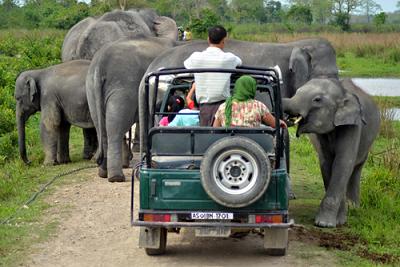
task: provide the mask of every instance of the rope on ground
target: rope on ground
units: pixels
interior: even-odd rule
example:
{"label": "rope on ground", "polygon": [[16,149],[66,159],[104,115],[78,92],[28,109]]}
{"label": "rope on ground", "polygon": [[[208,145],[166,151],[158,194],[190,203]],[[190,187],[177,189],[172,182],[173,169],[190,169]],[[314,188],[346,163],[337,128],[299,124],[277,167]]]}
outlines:
{"label": "rope on ground", "polygon": [[1,221],[0,225],[3,225],[8,223],[13,219],[14,219],[17,214],[23,209],[36,200],[38,196],[42,193],[57,179],[83,170],[97,167],[97,165],[88,165],[90,166],[85,166],[61,173],[53,177],[36,192],[21,206],[12,214],[7,218],[5,220]]}

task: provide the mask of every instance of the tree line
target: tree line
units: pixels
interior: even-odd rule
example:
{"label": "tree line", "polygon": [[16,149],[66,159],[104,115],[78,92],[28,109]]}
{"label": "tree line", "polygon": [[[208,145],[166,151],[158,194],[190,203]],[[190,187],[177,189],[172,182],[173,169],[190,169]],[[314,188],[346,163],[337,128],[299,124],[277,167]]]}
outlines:
{"label": "tree line", "polygon": [[252,23],[262,24],[275,23],[298,25],[334,25],[345,31],[350,30],[352,22],[355,18],[368,24],[381,25],[388,23],[400,23],[400,1],[397,2],[398,11],[388,14],[382,12],[382,8],[373,0],[290,0],[284,5],[281,1],[267,0],[167,0],[93,0],[88,3],[75,0],[0,0],[0,28],[49,28],[68,29],[82,19],[88,16],[96,16],[116,8],[125,10],[133,8],[153,8],[160,14],[174,18],[180,26],[188,26],[196,33],[204,32],[210,24],[221,23],[235,24]]}

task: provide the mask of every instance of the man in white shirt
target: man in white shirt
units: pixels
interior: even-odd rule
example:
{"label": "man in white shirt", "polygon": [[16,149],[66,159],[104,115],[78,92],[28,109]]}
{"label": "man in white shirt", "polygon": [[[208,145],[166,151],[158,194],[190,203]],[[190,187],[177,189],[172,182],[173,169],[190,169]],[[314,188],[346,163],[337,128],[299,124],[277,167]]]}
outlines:
{"label": "man in white shirt", "polygon": [[[212,126],[213,122],[214,116],[220,104],[224,102],[230,95],[230,73],[195,73],[196,93],[197,100],[200,105],[200,126]],[[208,30],[208,39],[209,47],[205,50],[201,52],[194,52],[189,58],[185,60],[184,65],[187,69],[198,68],[220,68],[233,69],[242,64],[241,59],[232,53],[223,51],[227,37],[227,31],[221,26],[214,26]]]}

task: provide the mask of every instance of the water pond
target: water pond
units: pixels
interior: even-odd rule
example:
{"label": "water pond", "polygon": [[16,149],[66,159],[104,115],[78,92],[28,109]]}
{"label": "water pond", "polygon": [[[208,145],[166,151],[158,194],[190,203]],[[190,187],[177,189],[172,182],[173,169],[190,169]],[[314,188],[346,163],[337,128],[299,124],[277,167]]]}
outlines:
{"label": "water pond", "polygon": [[[352,81],[358,86],[371,95],[380,96],[400,96],[400,79],[392,78],[353,78]],[[394,119],[395,120],[400,120],[400,108],[393,108],[390,112]]]}
{"label": "water pond", "polygon": [[372,95],[381,96],[400,96],[400,79],[394,78],[353,78],[352,81],[361,88],[368,93]]}

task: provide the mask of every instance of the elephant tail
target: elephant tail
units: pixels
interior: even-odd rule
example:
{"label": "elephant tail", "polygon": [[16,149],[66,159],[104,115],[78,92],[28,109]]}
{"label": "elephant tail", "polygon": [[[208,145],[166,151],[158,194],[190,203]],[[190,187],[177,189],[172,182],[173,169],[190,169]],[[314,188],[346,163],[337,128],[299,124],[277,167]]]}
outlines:
{"label": "elephant tail", "polygon": [[91,102],[95,104],[95,110],[93,110],[96,115],[95,118],[97,126],[98,148],[97,152],[95,156],[95,159],[98,165],[101,165],[103,162],[105,157],[104,152],[104,142],[106,142],[106,137],[107,135],[105,125],[105,107],[104,94],[103,90],[104,80],[97,65],[94,69],[91,76],[91,85],[87,84],[87,88],[88,92],[91,90],[93,101]]}

